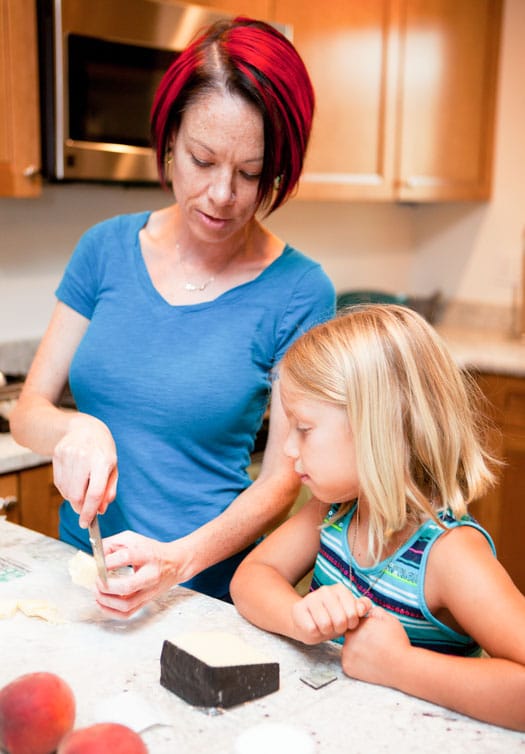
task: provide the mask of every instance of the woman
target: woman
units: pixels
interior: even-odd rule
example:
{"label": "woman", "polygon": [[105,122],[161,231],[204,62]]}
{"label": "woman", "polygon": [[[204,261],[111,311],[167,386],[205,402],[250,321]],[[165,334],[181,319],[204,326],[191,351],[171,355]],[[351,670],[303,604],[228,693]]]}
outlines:
{"label": "woman", "polygon": [[[86,527],[98,511],[109,570],[132,564],[134,573],[99,584],[98,603],[114,615],[131,614],[168,587],[179,582],[220,598],[228,598],[229,582],[236,565],[254,542],[289,510],[299,484],[281,449],[286,426],[277,387],[273,386],[269,437],[260,475],[252,485],[245,469],[268,402],[271,371],[292,341],[303,331],[334,314],[334,288],[320,267],[265,229],[256,216],[259,210],[273,211],[291,195],[299,180],[311,125],[314,97],[306,69],[290,42],[270,25],[242,18],[213,25],[175,60],[162,79],[152,108],[152,129],[162,184],[172,186],[176,202],[161,210],[113,218],[90,229],[79,242],[57,291],[58,302],[10,422],[15,440],[53,458],[55,483],[67,502],[61,508],[60,537],[80,548],[90,550]],[[73,413],[56,407],[68,377],[79,410]]]}

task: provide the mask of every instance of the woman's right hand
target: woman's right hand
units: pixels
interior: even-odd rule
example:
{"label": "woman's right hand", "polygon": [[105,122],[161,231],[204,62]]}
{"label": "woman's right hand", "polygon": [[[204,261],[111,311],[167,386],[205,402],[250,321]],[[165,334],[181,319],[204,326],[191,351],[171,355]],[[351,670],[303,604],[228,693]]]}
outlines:
{"label": "woman's right hand", "polygon": [[362,618],[366,615],[373,605],[368,597],[355,598],[347,587],[342,584],[335,584],[330,586],[323,586],[316,590],[307,594],[303,598],[292,605],[292,618],[295,629],[294,637],[306,644],[314,644],[333,639],[345,634],[347,630],[355,629]]}
{"label": "woman's right hand", "polygon": [[102,421],[86,414],[79,413],[72,418],[67,432],[56,445],[53,454],[54,483],[62,495],[80,516],[79,525],[86,529],[97,513],[104,513],[116,494],[118,474],[116,446],[110,431]]}

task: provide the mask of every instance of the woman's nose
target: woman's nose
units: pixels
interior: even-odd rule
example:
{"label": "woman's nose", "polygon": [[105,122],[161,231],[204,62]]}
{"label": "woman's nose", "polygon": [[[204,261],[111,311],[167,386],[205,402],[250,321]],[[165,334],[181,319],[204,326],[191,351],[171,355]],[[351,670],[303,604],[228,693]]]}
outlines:
{"label": "woman's nose", "polygon": [[215,174],[210,182],[209,191],[210,196],[215,204],[222,205],[230,204],[235,201],[235,189],[233,177],[231,174],[225,171]]}

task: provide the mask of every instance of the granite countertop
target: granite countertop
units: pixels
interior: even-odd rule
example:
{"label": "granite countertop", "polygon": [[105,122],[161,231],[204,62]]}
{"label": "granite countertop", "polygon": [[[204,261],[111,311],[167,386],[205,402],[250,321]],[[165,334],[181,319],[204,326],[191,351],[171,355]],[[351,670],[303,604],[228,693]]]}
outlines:
{"label": "granite countertop", "polygon": [[19,471],[25,468],[30,468],[44,464],[52,460],[48,457],[39,455],[17,444],[9,433],[0,433],[0,474],[4,474]]}
{"label": "granite countertop", "polygon": [[[77,704],[76,728],[104,721],[122,722],[139,731],[151,754],[172,754],[181,750],[189,754],[234,754],[236,737],[247,729],[264,722],[290,724],[307,735],[316,754],[347,752],[374,754],[393,751],[459,754],[492,754],[497,751],[524,752],[525,734],[482,723],[398,691],[352,680],[341,672],[339,646],[329,643],[311,647],[261,631],[240,617],[233,606],[176,586],[128,621],[109,619],[98,609],[90,590],[71,584],[67,564],[76,551],[71,546],[0,519],[0,603],[15,599],[20,607],[14,615],[0,620],[0,646],[10,648],[3,655],[0,670],[0,688],[24,672],[45,671],[56,673],[71,685]],[[271,661],[279,663],[280,690],[261,698],[228,709],[192,707],[160,684],[160,654],[164,640],[189,631],[220,631],[236,635]],[[28,616],[21,609],[27,600],[46,598],[57,610],[56,623]],[[332,681],[317,689],[302,680],[325,672]]]}
{"label": "granite countertop", "polygon": [[469,328],[451,324],[445,324],[435,327],[446,343],[457,363],[463,368],[521,378],[525,378],[525,339],[510,336],[498,331]]}
{"label": "granite countertop", "polygon": [[[449,347],[453,356],[462,368],[518,377],[525,378],[525,338],[519,338],[511,334],[512,329],[507,311],[502,312],[484,309],[480,318],[480,309],[455,304],[449,306],[445,315],[435,327]],[[12,472],[49,462],[49,458],[35,454],[17,444],[9,434],[0,434],[0,474]]]}

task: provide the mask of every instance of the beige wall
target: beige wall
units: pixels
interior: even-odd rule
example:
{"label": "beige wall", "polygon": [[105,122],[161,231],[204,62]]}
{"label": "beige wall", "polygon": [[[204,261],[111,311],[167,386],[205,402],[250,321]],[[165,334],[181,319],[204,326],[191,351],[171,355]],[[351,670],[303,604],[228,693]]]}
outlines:
{"label": "beige wall", "polygon": [[[336,203],[316,204],[293,201],[270,218],[268,225],[282,237],[321,262],[340,290],[355,287],[375,287],[424,295],[439,287],[450,297],[509,306],[517,279],[522,233],[525,223],[525,102],[523,83],[525,71],[525,0],[506,0],[501,61],[494,189],[492,202],[412,207],[394,204]],[[41,337],[54,302],[53,293],[76,239],[90,224],[113,214],[163,206],[167,197],[159,190],[79,185],[45,187],[42,197],[36,200],[0,199],[0,342]]]}

